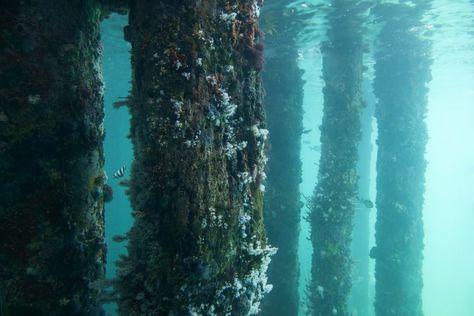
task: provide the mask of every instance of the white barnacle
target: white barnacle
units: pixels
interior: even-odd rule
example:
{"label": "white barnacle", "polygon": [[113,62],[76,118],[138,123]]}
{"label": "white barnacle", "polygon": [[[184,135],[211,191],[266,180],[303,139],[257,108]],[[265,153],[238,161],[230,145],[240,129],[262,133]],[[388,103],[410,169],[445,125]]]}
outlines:
{"label": "white barnacle", "polygon": [[213,38],[209,38],[208,41],[209,45],[209,49],[212,50],[216,49],[215,48],[214,44],[214,40]]}
{"label": "white barnacle", "polygon": [[238,14],[234,12],[228,13],[223,12],[220,14],[220,18],[225,21],[227,22],[231,22],[231,21],[235,20],[235,19],[237,15]]}
{"label": "white barnacle", "polygon": [[247,143],[248,145],[247,141],[243,141],[239,143],[236,146],[237,150],[241,150],[240,151],[244,149],[245,147],[246,149]]}
{"label": "white barnacle", "polygon": [[29,95],[28,98],[28,102],[33,105],[34,105],[38,104],[41,100],[41,96],[38,94],[34,94],[36,95]]}
{"label": "white barnacle", "polygon": [[258,133],[258,126],[256,125],[252,125],[251,128],[251,130],[255,137]]}
{"label": "white barnacle", "polygon": [[235,146],[231,143],[227,142],[224,148],[224,152],[225,154],[228,158],[232,158],[236,152],[236,150]]}
{"label": "white barnacle", "polygon": [[172,98],[171,97],[170,101],[172,104],[175,111],[176,116],[179,118],[182,111],[183,102]]}
{"label": "white barnacle", "polygon": [[256,125],[252,125],[251,130],[253,134],[256,138],[260,138],[264,140],[266,140],[268,134],[268,130],[263,128],[260,128]]}
{"label": "white barnacle", "polygon": [[271,292],[273,288],[273,285],[271,284],[266,284],[264,287],[264,292],[265,294]]}
{"label": "white barnacle", "polygon": [[225,107],[230,101],[230,97],[226,91],[224,89],[220,88],[219,89],[219,93],[221,94],[222,102],[223,106]]}
{"label": "white barnacle", "polygon": [[206,75],[206,81],[213,86],[217,85],[217,80],[216,76],[212,75],[208,75],[207,77]]}
{"label": "white barnacle", "polygon": [[264,140],[268,139],[267,138],[268,133],[269,133],[267,129],[259,129],[260,134],[258,135]]}
{"label": "white barnacle", "polygon": [[204,36],[205,34],[203,30],[199,30],[196,34],[199,39],[204,40],[205,38]]}
{"label": "white barnacle", "polygon": [[183,76],[188,80],[190,79],[191,75],[191,73],[187,72],[183,72],[182,75]]}
{"label": "white barnacle", "polygon": [[252,7],[253,5],[254,16],[255,18],[259,18],[260,14],[260,7],[257,1],[254,1]]}
{"label": "white barnacle", "polygon": [[209,207],[209,217],[212,222],[215,222],[217,218],[216,213],[216,209],[213,207]]}
{"label": "white barnacle", "polygon": [[321,298],[322,299],[324,299],[324,287],[320,285],[317,286],[317,291]]}
{"label": "white barnacle", "polygon": [[234,115],[237,108],[237,105],[233,103],[227,103],[227,104],[224,108],[224,114],[223,112],[224,118],[228,118]]}
{"label": "white barnacle", "polygon": [[329,216],[328,215],[326,212],[321,213],[323,214],[323,217],[324,221],[328,221]]}
{"label": "white barnacle", "polygon": [[250,215],[246,214],[241,214],[239,218],[239,220],[240,224],[244,224],[248,223],[251,219]]}

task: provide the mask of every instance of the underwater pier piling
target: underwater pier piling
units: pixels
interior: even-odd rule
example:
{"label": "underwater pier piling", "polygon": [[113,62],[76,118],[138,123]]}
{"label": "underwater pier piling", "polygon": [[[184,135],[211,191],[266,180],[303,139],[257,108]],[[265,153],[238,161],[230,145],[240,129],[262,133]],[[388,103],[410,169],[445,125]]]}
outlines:
{"label": "underwater pier piling", "polygon": [[300,227],[300,212],[301,206],[299,187],[301,180],[301,165],[300,154],[303,112],[303,72],[298,66],[297,36],[302,27],[296,23],[297,17],[284,14],[284,9],[287,4],[284,0],[269,12],[263,11],[260,23],[265,33],[265,46],[274,53],[266,57],[264,70],[262,75],[266,93],[264,101],[266,110],[270,144],[264,208],[265,212],[265,225],[269,242],[278,249],[270,264],[268,272],[269,282],[273,284],[273,290],[265,297],[262,307],[262,314],[272,316],[298,315],[299,298],[298,291],[299,266],[298,259],[298,242]]}
{"label": "underwater pier piling", "polygon": [[[431,79],[431,42],[413,31],[422,25],[422,16],[430,6],[430,1],[420,1],[414,6],[407,4],[393,4],[379,5],[374,11],[379,21],[385,24],[381,30],[378,40],[379,44],[375,58],[375,69],[374,92],[378,99],[375,113],[378,124],[377,195],[376,247],[371,250],[371,257],[375,258],[376,293],[375,298],[375,311],[378,316],[422,316],[422,281],[423,239],[423,226],[422,213],[426,163],[424,156],[427,139],[427,130],[425,121],[428,89],[427,84]],[[391,20],[394,12],[399,14]]]}
{"label": "underwater pier piling", "polygon": [[132,167],[129,191],[135,222],[128,236],[128,254],[118,262],[118,278],[115,283],[120,315],[178,315],[193,314],[222,315],[228,313],[235,315],[249,315],[258,313],[260,300],[272,287],[266,283],[266,269],[274,250],[267,245],[263,225],[263,184],[266,159],[264,152],[267,133],[262,105],[262,90],[259,72],[263,64],[263,46],[257,42],[259,34],[257,24],[261,1],[144,1],[131,1],[129,25],[126,29],[127,38],[132,44],[133,89],[131,99],[131,138],[134,146],[135,160]]}
{"label": "underwater pier piling", "polygon": [[311,228],[311,239],[313,246],[312,275],[308,288],[309,312],[313,315],[348,315],[347,303],[351,287],[351,245],[352,221],[358,196],[358,176],[357,172],[358,152],[358,145],[360,138],[360,113],[363,106],[361,86],[363,77],[363,51],[362,34],[363,20],[354,1],[333,1],[331,10],[327,16],[329,28],[327,32],[327,40],[322,44],[323,66],[323,78],[326,84],[323,89],[324,99],[323,118],[321,128],[321,155],[318,174],[318,180],[311,203],[308,218]]}
{"label": "underwater pier piling", "polygon": [[105,256],[103,212],[103,189],[105,178],[103,171],[103,85],[101,75],[101,52],[99,26],[101,11],[95,1],[74,0],[68,1],[26,1],[5,1],[0,8],[0,67],[1,71],[0,86],[0,272],[1,311],[7,315],[89,315],[101,311],[97,301],[99,290],[93,283],[103,277]]}

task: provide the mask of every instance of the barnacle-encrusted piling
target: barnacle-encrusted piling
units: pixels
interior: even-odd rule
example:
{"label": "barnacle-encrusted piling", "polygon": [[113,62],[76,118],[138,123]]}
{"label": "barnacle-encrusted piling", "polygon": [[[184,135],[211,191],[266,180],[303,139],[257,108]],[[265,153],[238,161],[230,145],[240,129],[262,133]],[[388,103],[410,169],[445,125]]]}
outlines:
{"label": "barnacle-encrusted piling", "polygon": [[264,150],[267,133],[261,99],[262,93],[259,71],[263,64],[263,46],[256,42],[258,35],[257,20],[261,3],[257,1],[197,1],[193,0],[165,1],[131,1],[130,20],[126,33],[132,44],[133,90],[131,113],[131,137],[134,145],[135,161],[132,168],[129,192],[136,222],[129,233],[128,255],[118,261],[118,279],[116,283],[119,311],[123,315],[244,315],[257,313],[262,296],[272,288],[266,282],[266,269],[273,251],[266,243],[262,215],[264,165],[266,161]]}
{"label": "barnacle-encrusted piling", "polygon": [[104,184],[102,143],[103,139],[103,89],[100,66],[101,56],[99,32],[100,10],[94,1],[75,0],[67,1],[4,1],[0,7],[0,254],[0,286],[2,315],[79,315],[93,314],[100,310],[97,301],[99,290],[92,285],[104,274],[105,247],[103,237],[103,188]]}
{"label": "barnacle-encrusted piling", "polygon": [[261,25],[265,34],[265,46],[272,53],[267,56],[263,73],[264,85],[266,93],[265,99],[268,128],[270,132],[269,141],[270,145],[264,209],[265,221],[269,242],[278,249],[269,267],[268,276],[270,281],[274,286],[272,292],[268,294],[263,303],[262,310],[264,315],[298,315],[299,296],[298,289],[299,266],[298,261],[298,245],[301,201],[300,203],[299,185],[301,181],[301,171],[300,148],[302,129],[303,82],[302,77],[303,71],[298,67],[297,36],[301,28],[300,16],[285,14],[286,1],[280,1],[268,12],[263,11]]}
{"label": "barnacle-encrusted piling", "polygon": [[415,4],[382,4],[376,7],[375,13],[378,21],[384,24],[379,35],[376,55],[374,91],[378,101],[375,112],[378,124],[377,191],[376,247],[371,250],[371,257],[376,258],[376,286],[375,309],[377,316],[423,316],[421,296],[422,288],[423,229],[422,212],[426,163],[424,157],[427,135],[425,120],[427,100],[427,83],[431,80],[430,67],[431,63],[430,42],[422,37],[425,31],[421,19],[423,14],[429,7],[431,1],[419,1]]}
{"label": "barnacle-encrusted piling", "polygon": [[351,286],[351,256],[350,252],[353,215],[358,196],[357,191],[358,176],[357,174],[358,146],[360,135],[360,112],[363,105],[361,91],[363,69],[362,20],[359,4],[351,0],[334,0],[328,16],[329,29],[322,50],[323,57],[324,101],[324,113],[321,128],[321,156],[319,166],[318,181],[312,200],[310,213],[308,217],[311,227],[311,239],[313,246],[312,277],[308,291],[309,307],[312,315],[347,315],[347,301]]}

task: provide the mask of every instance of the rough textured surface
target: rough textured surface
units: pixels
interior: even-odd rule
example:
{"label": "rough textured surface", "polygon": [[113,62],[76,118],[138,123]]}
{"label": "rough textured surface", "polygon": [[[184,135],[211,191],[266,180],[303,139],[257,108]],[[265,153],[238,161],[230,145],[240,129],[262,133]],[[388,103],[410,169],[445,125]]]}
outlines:
{"label": "rough textured surface", "polygon": [[[422,14],[428,7],[430,1],[420,1],[416,6],[406,5],[380,5],[375,12],[380,21],[386,23],[379,36],[379,47],[376,56],[374,91],[379,101],[376,108],[376,116],[378,124],[377,197],[376,247],[371,250],[371,257],[376,258],[376,287],[375,310],[378,316],[418,316],[423,314],[421,298],[422,286],[423,231],[422,212],[426,163],[424,157],[427,135],[425,121],[427,98],[427,83],[431,78],[430,71],[431,59],[429,42],[418,37],[417,33],[410,30],[415,27],[420,27]],[[396,20],[390,18],[395,12],[400,16]]]}
{"label": "rough textured surface", "polygon": [[109,17],[111,13],[127,14],[128,13],[129,5],[129,0],[96,0],[100,6],[101,12],[101,19],[103,19]]}
{"label": "rough textured surface", "polygon": [[255,314],[264,293],[270,290],[265,274],[272,250],[267,246],[263,226],[263,172],[266,160],[264,153],[266,134],[261,98],[261,85],[258,73],[263,64],[262,46],[256,43],[258,33],[256,21],[260,3],[256,1],[149,1],[131,1],[130,22],[126,32],[132,44],[133,83],[131,135],[136,159],[132,168],[129,192],[136,221],[129,235],[128,254],[119,261],[118,279],[116,285],[120,313],[127,316],[144,315],[230,314],[235,315]]}
{"label": "rough textured surface", "polygon": [[0,290],[3,312],[8,315],[72,315],[97,312],[97,290],[92,284],[104,275],[105,248],[103,237],[103,187],[105,178],[102,172],[103,160],[102,146],[103,134],[102,82],[100,72],[99,11],[93,1],[51,1],[10,1],[1,5],[0,12],[0,113],[0,189]]}
{"label": "rough textured surface", "polygon": [[347,315],[347,301],[351,286],[351,260],[350,255],[352,224],[355,204],[358,198],[357,188],[358,180],[357,170],[358,152],[358,144],[360,136],[360,111],[363,105],[361,93],[362,75],[362,51],[361,22],[358,18],[354,1],[333,1],[333,9],[328,15],[329,30],[327,35],[328,39],[322,46],[323,61],[324,97],[324,113],[321,128],[321,156],[319,165],[318,182],[313,196],[309,219],[311,227],[311,239],[313,247],[312,278],[309,285],[309,303],[310,313],[317,316],[336,315]]}
{"label": "rough textured surface", "polygon": [[302,28],[294,25],[298,18],[288,14],[285,10],[287,2],[281,1],[269,11],[262,14],[261,24],[265,33],[265,46],[270,53],[266,57],[263,80],[266,93],[265,100],[270,145],[264,208],[265,222],[269,242],[278,249],[269,267],[269,282],[274,285],[273,289],[264,300],[262,310],[264,315],[298,315],[299,296],[298,291],[299,266],[297,257],[301,203],[300,202],[299,185],[301,181],[301,168],[300,153],[303,112],[302,108],[303,98],[303,87],[302,72],[297,63],[297,49],[296,42],[298,31]]}

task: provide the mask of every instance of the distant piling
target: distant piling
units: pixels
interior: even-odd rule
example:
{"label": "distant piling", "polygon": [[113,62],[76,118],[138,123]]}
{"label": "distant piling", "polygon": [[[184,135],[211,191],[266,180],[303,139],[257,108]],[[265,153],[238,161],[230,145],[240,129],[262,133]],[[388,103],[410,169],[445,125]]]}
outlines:
{"label": "distant piling", "polygon": [[363,4],[347,0],[345,1],[332,1],[332,5],[327,14],[328,31],[326,41],[322,43],[323,67],[323,77],[325,84],[323,89],[324,99],[323,118],[321,128],[321,153],[317,183],[311,203],[308,217],[311,227],[311,239],[313,247],[311,278],[308,288],[308,302],[311,315],[349,315],[347,304],[351,286],[351,246],[352,222],[358,197],[358,175],[357,171],[358,153],[358,145],[360,138],[360,114],[363,106],[362,95],[363,63],[363,47],[362,38],[364,10],[360,8]]}
{"label": "distant piling", "polygon": [[422,292],[423,226],[422,213],[426,163],[424,156],[427,139],[427,130],[425,120],[427,101],[427,84],[431,79],[431,42],[422,36],[428,31],[423,26],[422,17],[430,5],[430,1],[419,1],[416,5],[406,4],[381,4],[374,9],[378,21],[384,24],[378,37],[378,45],[376,55],[374,91],[378,99],[375,113],[378,124],[377,191],[376,247],[371,250],[371,256],[376,260],[375,269],[376,284],[375,311],[378,316],[422,316]]}
{"label": "distant piling", "polygon": [[300,15],[285,15],[286,2],[283,1],[277,6],[267,12],[263,11],[260,25],[265,35],[265,47],[272,52],[267,56],[263,73],[263,79],[266,95],[264,100],[266,110],[270,145],[264,208],[265,212],[265,225],[270,243],[278,249],[269,267],[269,282],[274,285],[273,289],[264,300],[262,314],[272,316],[298,315],[299,306],[298,283],[299,273],[298,250],[301,204],[299,187],[301,180],[301,163],[300,156],[303,127],[303,72],[298,66],[298,54],[297,47],[298,35],[301,30]]}

